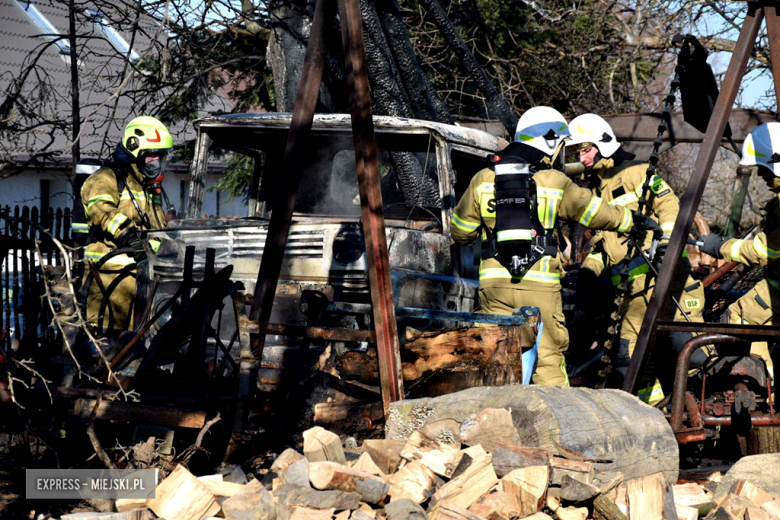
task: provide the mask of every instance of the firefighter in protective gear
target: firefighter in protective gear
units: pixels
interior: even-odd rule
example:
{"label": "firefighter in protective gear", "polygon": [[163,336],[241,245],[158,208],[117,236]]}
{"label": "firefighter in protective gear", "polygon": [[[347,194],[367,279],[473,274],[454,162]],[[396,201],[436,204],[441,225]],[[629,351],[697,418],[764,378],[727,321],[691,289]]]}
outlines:
{"label": "firefighter in protective gear", "polygon": [[[588,190],[579,187],[553,165],[562,164],[564,139],[569,133],[563,116],[552,108],[537,107],[529,110],[519,119],[515,140],[495,158],[495,168],[484,168],[476,174],[456,207],[451,221],[452,237],[458,244],[469,245],[481,235],[483,247],[480,269],[479,312],[508,315],[516,308],[530,306],[539,307],[544,325],[538,353],[538,364],[533,377],[533,383],[566,386],[568,382],[564,354],[568,347],[569,340],[562,308],[561,290],[562,260],[557,246],[556,223],[558,219],[570,219],[595,228],[628,231],[635,222],[629,209],[605,204]],[[498,173],[503,165],[519,169],[528,167],[533,181],[535,206],[529,213],[535,221],[531,229],[500,229],[496,233],[497,211],[503,211],[504,202],[498,198],[497,191],[505,189]],[[542,255],[521,274],[513,274],[503,255],[498,259],[490,244],[489,235],[495,236],[495,243],[502,243],[501,233],[510,239],[536,240],[541,234],[548,238]],[[526,185],[515,180],[507,183],[510,189]]]}
{"label": "firefighter in protective gear", "polygon": [[[570,126],[571,138],[567,145],[573,146],[590,176],[590,188],[609,205],[637,211],[649,163],[634,160],[635,156],[623,150],[610,125],[597,114],[585,114],[572,119]],[[618,357],[616,369],[621,375],[625,375],[655,283],[650,266],[638,252],[629,264],[628,292],[618,313],[622,316]],[[593,249],[581,266],[580,277],[592,280],[607,271],[613,286],[618,285],[628,247],[627,236],[619,231],[601,231],[592,239]],[[647,195],[643,214],[659,223],[665,237],[671,235],[679,210],[679,200],[666,182],[659,175],[653,175]],[[703,285],[691,277],[692,267],[685,256],[678,270],[672,293],[683,307],[691,321],[700,321],[704,303]],[[653,383],[640,391],[640,398],[647,401],[661,400],[662,392],[660,385]],[[687,321],[675,304],[668,304],[663,320]],[[668,239],[662,239],[652,263],[656,271],[660,268]],[[651,246],[652,234],[647,232],[638,246],[647,251]],[[689,336],[679,334],[673,338],[674,347],[681,348]]]}
{"label": "firefighter in protective gear", "polygon": [[[81,187],[81,197],[89,230],[89,237],[84,260],[95,263],[114,250],[124,249],[127,253],[109,257],[99,269],[100,281],[93,279],[88,290],[87,321],[106,329],[109,325],[109,309],[104,310],[103,319],[99,321],[101,304],[108,295],[107,305],[113,315],[113,329],[122,331],[132,327],[132,307],[136,292],[136,264],[146,259],[146,251],[139,231],[166,227],[166,216],[162,208],[162,181],[168,154],[173,148],[172,136],[164,124],[152,117],[142,116],[132,120],[125,129],[123,138],[116,148],[112,162],[92,174]],[[160,244],[150,243],[149,247],[153,249]]]}
{"label": "firefighter in protective gear", "polygon": [[[713,234],[700,238],[704,244],[700,249],[713,257],[741,263],[750,266],[766,267],[765,278],[729,307],[725,317],[729,324],[780,325],[780,264],[777,260],[780,256],[780,122],[770,122],[755,128],[748,136],[743,145],[740,164],[744,166],[756,166],[759,174],[774,195],[765,207],[765,212],[759,232],[749,239],[725,239]],[[768,351],[766,343],[754,343],[751,348],[752,352],[761,356],[766,362],[773,379],[773,365],[780,363],[780,348],[770,344]]]}

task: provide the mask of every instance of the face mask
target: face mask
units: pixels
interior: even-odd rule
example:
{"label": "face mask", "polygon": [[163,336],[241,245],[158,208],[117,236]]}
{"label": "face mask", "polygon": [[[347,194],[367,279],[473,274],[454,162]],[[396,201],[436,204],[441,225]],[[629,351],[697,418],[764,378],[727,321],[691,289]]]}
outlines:
{"label": "face mask", "polygon": [[168,159],[168,152],[149,152],[140,158],[140,169],[146,183],[153,184],[161,181],[160,177],[165,173]]}

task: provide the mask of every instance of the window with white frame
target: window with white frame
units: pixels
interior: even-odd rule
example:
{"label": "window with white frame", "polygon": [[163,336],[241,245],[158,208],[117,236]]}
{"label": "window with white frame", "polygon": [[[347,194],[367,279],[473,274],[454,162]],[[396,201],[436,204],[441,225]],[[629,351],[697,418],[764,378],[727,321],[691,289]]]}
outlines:
{"label": "window with white frame", "polygon": [[124,37],[108,22],[100,11],[91,8],[88,12],[97,32],[101,32],[117,51],[124,55],[129,56],[130,61],[134,63],[140,59],[140,55],[130,48],[130,45]]}

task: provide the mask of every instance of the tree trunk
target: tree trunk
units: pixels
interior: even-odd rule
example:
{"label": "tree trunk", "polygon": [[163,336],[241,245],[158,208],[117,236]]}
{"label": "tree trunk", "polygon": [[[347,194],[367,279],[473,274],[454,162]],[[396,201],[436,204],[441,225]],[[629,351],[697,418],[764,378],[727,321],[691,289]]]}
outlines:
{"label": "tree trunk", "polygon": [[545,449],[551,454],[579,452],[592,461],[593,467],[601,471],[605,481],[622,471],[626,480],[662,472],[670,482],[676,482],[679,469],[679,453],[677,443],[669,425],[660,411],[641,402],[635,397],[622,391],[532,386],[506,386],[498,388],[473,388],[440,397],[404,400],[392,404],[390,417],[386,429],[388,439],[406,439],[412,431],[421,429],[428,423],[450,420],[457,424],[461,424],[487,408],[511,408],[512,418],[520,440],[518,445]]}

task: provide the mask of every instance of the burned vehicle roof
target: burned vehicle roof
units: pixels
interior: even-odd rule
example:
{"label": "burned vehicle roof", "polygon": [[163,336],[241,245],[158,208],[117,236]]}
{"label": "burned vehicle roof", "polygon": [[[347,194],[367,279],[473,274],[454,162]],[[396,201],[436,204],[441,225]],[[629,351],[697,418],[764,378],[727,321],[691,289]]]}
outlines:
{"label": "burned vehicle roof", "polygon": [[[503,139],[479,130],[458,126],[416,119],[374,115],[373,119],[375,132],[379,134],[394,133],[426,133],[430,132],[451,143],[472,147],[491,152],[502,149],[506,143]],[[248,127],[268,129],[288,129],[292,119],[292,113],[246,113],[205,117],[196,121],[194,125],[197,130],[212,128]],[[351,118],[349,114],[314,114],[313,131],[351,132]]]}

